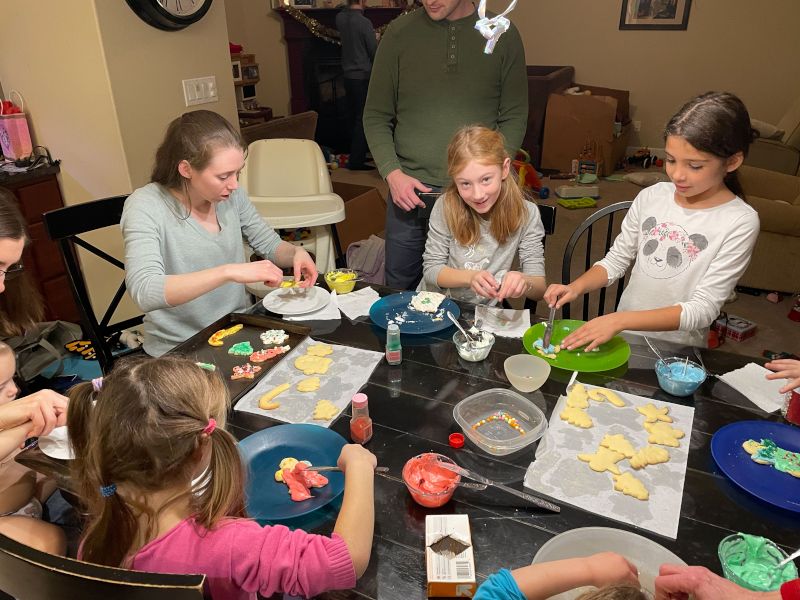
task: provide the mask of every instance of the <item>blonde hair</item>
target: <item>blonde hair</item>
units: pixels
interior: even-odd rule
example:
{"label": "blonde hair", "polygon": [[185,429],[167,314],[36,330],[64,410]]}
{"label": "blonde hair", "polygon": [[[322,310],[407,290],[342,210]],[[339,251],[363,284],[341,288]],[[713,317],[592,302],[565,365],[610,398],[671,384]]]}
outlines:
{"label": "blonde hair", "polygon": [[577,597],[576,600],[649,600],[650,596],[643,591],[640,587],[629,584],[617,584],[603,587],[594,591],[585,593]]}
{"label": "blonde hair", "polygon": [[[448,147],[448,175],[452,178],[444,193],[444,213],[447,225],[458,243],[462,245],[469,245],[479,241],[481,216],[460,198],[454,178],[473,160],[485,165],[503,167],[505,160],[510,158],[505,149],[505,140],[501,133],[479,125],[470,125],[462,128],[455,134]],[[523,225],[527,218],[526,201],[514,177],[510,174],[502,181],[499,197],[489,213],[491,235],[501,244]]]}
{"label": "blonde hair", "polygon": [[[104,378],[101,391],[94,392],[92,383],[83,383],[71,388],[68,424],[71,445],[74,451],[73,476],[79,485],[79,494],[86,504],[90,515],[82,543],[82,556],[86,561],[112,566],[127,566],[134,553],[156,536],[158,516],[166,507],[181,500],[189,500],[192,515],[201,526],[210,529],[223,518],[245,516],[243,493],[245,475],[234,438],[224,428],[229,402],[227,387],[219,375],[202,369],[190,360],[176,357],[163,357],[156,359],[135,359],[119,362],[110,375]],[[126,497],[128,491],[144,496],[184,482],[185,488],[156,510]],[[204,441],[211,445],[208,474],[198,488],[192,489],[191,480],[203,454]],[[125,492],[103,497],[100,487],[112,485],[125,486]],[[213,417],[218,425],[210,434],[204,431]]]}

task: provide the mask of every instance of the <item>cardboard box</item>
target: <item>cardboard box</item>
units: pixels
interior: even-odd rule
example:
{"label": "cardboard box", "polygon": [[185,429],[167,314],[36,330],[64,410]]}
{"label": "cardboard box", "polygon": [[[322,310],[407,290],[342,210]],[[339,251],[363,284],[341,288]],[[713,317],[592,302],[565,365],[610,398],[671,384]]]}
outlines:
{"label": "cardboard box", "polygon": [[332,181],[333,192],[337,194],[345,201],[345,220],[335,225],[341,248],[343,255],[351,243],[369,238],[373,234],[379,235],[385,230],[386,202],[376,188],[368,186]]}
{"label": "cardboard box", "polygon": [[[592,86],[580,86],[582,90],[587,89],[591,91],[592,95],[550,94],[545,119],[542,164],[542,168],[567,172],[571,170],[572,160],[577,159],[587,142],[597,145],[599,157],[603,162],[602,176],[613,172],[617,163],[624,157],[632,127],[629,116],[629,95],[628,91]],[[615,122],[621,123],[621,134],[614,136]]]}
{"label": "cardboard box", "polygon": [[717,332],[719,336],[727,339],[731,339],[739,342],[754,336],[757,329],[757,324],[746,319],[733,315],[722,314],[715,321],[711,326],[712,330]]}
{"label": "cardboard box", "polygon": [[475,568],[468,515],[427,515],[425,523],[425,547],[427,579],[427,597],[472,597],[476,590]]}

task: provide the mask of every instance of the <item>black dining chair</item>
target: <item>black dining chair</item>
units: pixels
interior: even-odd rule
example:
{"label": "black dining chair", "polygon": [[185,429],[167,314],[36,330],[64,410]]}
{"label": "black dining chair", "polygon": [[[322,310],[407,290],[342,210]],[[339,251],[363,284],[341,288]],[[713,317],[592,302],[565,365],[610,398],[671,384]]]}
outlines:
{"label": "black dining chair", "polygon": [[[111,369],[114,360],[109,339],[124,330],[142,323],[143,317],[139,316],[111,324],[111,320],[125,293],[124,263],[106,252],[83,239],[80,235],[107,227],[119,225],[126,196],[116,196],[57,209],[43,214],[43,220],[50,238],[58,243],[66,266],[71,288],[81,315],[84,332],[89,338],[94,348],[102,371],[106,373]],[[98,320],[90,298],[78,255],[78,246],[122,270],[122,281],[100,320]]]}
{"label": "black dining chair", "polygon": [[[566,246],[562,266],[562,283],[566,285],[572,281],[571,270],[574,252],[581,238],[585,238],[584,272],[607,253],[611,246],[615,237],[615,218],[618,213],[623,213],[631,207],[633,201],[624,201],[609,205],[595,212],[580,224],[573,233]],[[607,222],[605,228],[605,236],[602,253],[593,253],[594,245],[593,230],[604,218]],[[605,314],[606,304],[606,287],[599,289],[596,317]],[[616,281],[616,294],[613,309],[617,308],[624,288],[625,276]],[[583,294],[582,320],[588,321],[590,316],[590,309],[589,294]],[[570,304],[565,304],[562,308],[562,315],[564,319],[570,319]]]}
{"label": "black dining chair", "polygon": [[110,598],[117,600],[202,600],[205,575],[181,575],[148,573],[97,565],[48,554],[29,547],[0,534],[0,591],[17,600],[106,600]]}

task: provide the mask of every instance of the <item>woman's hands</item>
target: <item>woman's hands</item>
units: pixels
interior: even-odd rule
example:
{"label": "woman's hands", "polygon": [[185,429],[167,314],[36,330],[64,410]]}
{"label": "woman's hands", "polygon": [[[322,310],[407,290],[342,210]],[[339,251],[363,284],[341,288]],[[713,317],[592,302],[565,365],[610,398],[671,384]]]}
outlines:
{"label": "woman's hands", "polygon": [[0,429],[6,430],[27,424],[27,437],[36,437],[49,434],[56,427],[66,425],[66,413],[69,399],[51,390],[42,390],[35,393],[0,406]]}
{"label": "woman's hands", "polygon": [[684,566],[665,564],[660,567],[659,575],[655,580],[655,600],[683,600],[691,597],[697,600],[715,600],[723,598],[727,600],[751,600],[773,598],[779,600],[781,596],[780,591],[763,593],[748,591],[700,566]]}
{"label": "woman's hands", "polygon": [[262,282],[271,287],[278,287],[283,279],[283,273],[281,269],[271,262],[267,260],[261,260],[257,261],[244,263],[234,263],[226,266],[228,273],[228,280],[232,282],[243,284]]}

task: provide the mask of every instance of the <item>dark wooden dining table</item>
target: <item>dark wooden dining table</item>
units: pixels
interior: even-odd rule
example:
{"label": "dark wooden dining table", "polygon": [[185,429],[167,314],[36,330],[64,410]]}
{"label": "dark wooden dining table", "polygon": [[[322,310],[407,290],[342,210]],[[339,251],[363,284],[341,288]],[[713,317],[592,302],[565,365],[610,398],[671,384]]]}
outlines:
{"label": "dark wooden dining table", "polygon": [[[677,539],[673,540],[560,502],[561,513],[549,513],[492,488],[482,491],[459,488],[450,502],[440,508],[425,508],[414,502],[402,482],[381,477],[375,478],[375,532],[370,566],[353,590],[325,593],[325,597],[405,600],[426,597],[424,550],[425,515],[432,514],[468,514],[479,582],[498,569],[528,566],[539,548],[555,535],[577,528],[595,526],[619,528],[647,537],[671,550],[688,564],[705,566],[721,574],[716,548],[724,537],[738,531],[765,536],[790,551],[800,546],[800,514],[771,506],[737,487],[716,466],[709,447],[713,433],[726,424],[744,420],[782,420],[779,414],[768,415],[722,381],[710,376],[692,397],[673,397],[659,388],[654,370],[656,357],[641,338],[632,337],[628,363],[610,372],[581,374],[581,381],[661,401],[690,405],[695,409]],[[404,463],[412,456],[431,450],[448,456],[463,466],[521,491],[526,470],[534,458],[535,444],[507,457],[491,456],[470,444],[457,450],[448,446],[448,434],[460,431],[452,416],[455,405],[468,396],[492,388],[511,388],[502,365],[507,356],[525,352],[520,339],[498,337],[487,359],[476,363],[461,360],[452,341],[454,326],[428,335],[403,335],[403,361],[396,367],[380,361],[362,391],[368,396],[374,436],[365,446],[376,455],[378,462],[399,479]],[[314,340],[383,352],[386,333],[365,317],[352,321],[343,315],[340,321],[303,321]],[[572,373],[555,368],[540,390],[523,395],[541,408],[549,418]],[[326,535],[332,531],[340,504],[335,501],[287,525]],[[722,349],[700,351],[709,374],[721,374],[755,360]],[[244,412],[232,412],[227,428],[239,439],[279,423],[268,417]],[[349,407],[330,427],[349,440]],[[662,349],[672,355],[695,357],[694,349],[662,344]],[[462,323],[469,324],[474,319],[474,305],[460,304]],[[274,317],[258,303],[248,312]],[[372,285],[383,296],[394,290]]]}

